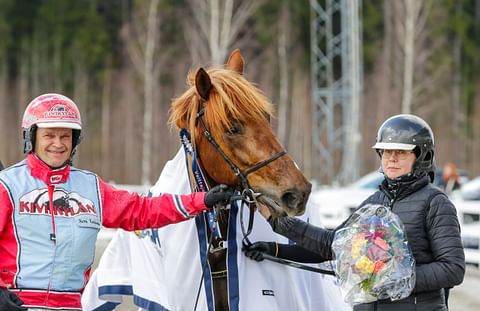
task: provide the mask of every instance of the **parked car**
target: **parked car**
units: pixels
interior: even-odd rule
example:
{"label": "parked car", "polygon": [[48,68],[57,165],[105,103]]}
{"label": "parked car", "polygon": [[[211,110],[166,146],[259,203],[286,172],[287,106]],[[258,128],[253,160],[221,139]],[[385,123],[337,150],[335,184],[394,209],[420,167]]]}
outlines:
{"label": "parked car", "polygon": [[[367,198],[377,190],[379,185],[384,179],[383,174],[377,171],[373,171],[350,185],[345,187],[323,187],[313,192],[310,198],[313,207],[311,210],[311,217],[314,224],[318,224],[328,229],[336,228],[340,224]],[[462,170],[460,170],[460,184],[463,190],[463,186],[468,180],[468,175]],[[442,170],[438,168],[434,184],[441,178]],[[478,197],[480,201],[480,178],[478,181]]]}
{"label": "parked car", "polygon": [[465,263],[473,265],[477,267],[480,267],[480,251],[479,247],[480,241],[480,222],[474,222],[476,223],[464,224],[462,227],[462,232],[461,232],[464,249],[465,255]]}
{"label": "parked car", "polygon": [[376,191],[384,176],[376,170],[364,176],[347,187],[325,187],[313,192],[310,197],[312,208],[311,212],[312,223],[320,225],[328,229],[333,229],[342,223],[365,199]]}
{"label": "parked car", "polygon": [[467,264],[471,264],[476,266],[480,268],[480,202],[470,201],[464,201],[463,204],[457,204],[457,210],[459,221],[461,225],[461,233],[465,254],[465,260]]}
{"label": "parked car", "polygon": [[479,246],[480,242],[480,176],[464,184],[461,189],[452,193],[452,200],[457,210],[457,213],[461,227],[461,233],[464,246],[466,263],[480,267],[480,250]]}

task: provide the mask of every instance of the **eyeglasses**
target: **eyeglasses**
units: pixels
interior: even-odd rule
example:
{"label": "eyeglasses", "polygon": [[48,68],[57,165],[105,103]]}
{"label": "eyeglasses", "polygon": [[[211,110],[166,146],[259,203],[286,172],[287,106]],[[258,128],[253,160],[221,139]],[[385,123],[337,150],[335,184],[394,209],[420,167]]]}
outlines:
{"label": "eyeglasses", "polygon": [[383,159],[388,159],[393,155],[395,155],[396,158],[400,160],[405,160],[409,155],[413,153],[413,151],[407,150],[396,150],[384,149],[380,149],[379,151]]}

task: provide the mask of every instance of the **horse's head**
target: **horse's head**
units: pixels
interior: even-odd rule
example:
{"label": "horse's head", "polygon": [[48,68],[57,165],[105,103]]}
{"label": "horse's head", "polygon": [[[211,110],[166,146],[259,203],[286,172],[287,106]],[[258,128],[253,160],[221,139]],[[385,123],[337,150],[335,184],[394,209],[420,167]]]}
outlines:
{"label": "horse's head", "polygon": [[[284,154],[284,150],[271,129],[269,122],[273,109],[267,98],[255,87],[243,77],[244,61],[239,51],[235,50],[230,56],[225,68],[212,68],[206,71],[202,67],[194,73],[189,74],[188,80],[191,87],[181,96],[174,101],[171,108],[170,121],[180,128],[187,128],[190,132],[204,172],[216,183],[224,183],[241,190],[242,186],[241,176],[245,174],[252,191],[262,194],[257,198],[259,202],[269,207],[273,216],[286,215],[298,215],[304,212],[307,199],[311,190],[311,185],[288,154]],[[221,151],[242,172],[239,177],[221,154]],[[220,151],[206,138],[205,129],[210,132]]]}

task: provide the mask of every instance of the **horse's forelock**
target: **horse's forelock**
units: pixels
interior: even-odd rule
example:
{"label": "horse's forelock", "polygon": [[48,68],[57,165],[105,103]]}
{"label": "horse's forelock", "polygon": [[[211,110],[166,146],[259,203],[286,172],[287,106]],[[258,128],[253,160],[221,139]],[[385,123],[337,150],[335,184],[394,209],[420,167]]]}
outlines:
{"label": "horse's forelock", "polygon": [[[229,70],[220,68],[212,68],[207,71],[211,80],[213,86],[208,99],[204,104],[208,107],[205,111],[204,120],[213,136],[219,138],[227,128],[231,127],[233,120],[240,120],[263,121],[266,117],[270,117],[273,111],[273,107],[266,97],[261,91],[239,74]],[[190,72],[187,78],[187,83],[191,86],[187,91],[173,102],[170,111],[170,115],[169,122],[179,128],[188,128],[192,136],[192,141],[195,141],[195,135],[196,117],[201,105],[201,100],[195,90],[195,82],[194,72]]]}
{"label": "horse's forelock", "polygon": [[225,128],[230,127],[233,120],[240,120],[263,121],[266,117],[270,117],[273,111],[273,107],[264,94],[241,75],[232,71],[223,69],[214,69],[209,72],[213,87],[208,103],[213,107],[208,109],[208,124],[213,128],[222,132]]}

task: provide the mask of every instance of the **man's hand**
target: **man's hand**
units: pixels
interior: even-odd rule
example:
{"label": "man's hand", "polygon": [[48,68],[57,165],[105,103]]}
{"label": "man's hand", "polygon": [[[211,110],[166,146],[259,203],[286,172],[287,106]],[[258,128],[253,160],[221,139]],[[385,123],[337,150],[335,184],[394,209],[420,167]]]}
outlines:
{"label": "man's hand", "polygon": [[230,199],[234,194],[233,190],[226,185],[222,184],[221,184],[214,187],[207,192],[204,198],[204,204],[210,208],[211,208],[218,204],[226,205],[230,203]]}
{"label": "man's hand", "polygon": [[249,246],[244,246],[242,250],[244,251],[246,256],[254,260],[258,261],[262,261],[265,259],[263,254],[267,254],[276,257],[278,256],[278,244],[274,242],[256,242]]}
{"label": "man's hand", "polygon": [[0,310],[5,311],[27,311],[27,308],[20,306],[24,303],[15,294],[8,290],[4,288],[0,288]]}

